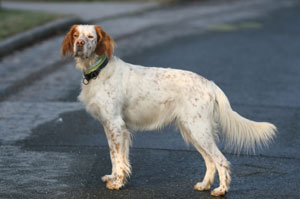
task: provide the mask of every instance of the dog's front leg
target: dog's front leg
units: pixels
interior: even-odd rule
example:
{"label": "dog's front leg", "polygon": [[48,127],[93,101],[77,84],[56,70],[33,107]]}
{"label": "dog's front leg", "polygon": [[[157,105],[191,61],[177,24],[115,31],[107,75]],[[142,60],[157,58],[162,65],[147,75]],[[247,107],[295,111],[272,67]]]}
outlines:
{"label": "dog's front leg", "polygon": [[112,175],[106,175],[102,177],[102,181],[107,183],[107,189],[113,189],[117,190],[121,188],[126,182],[126,177],[130,176],[131,168],[129,158],[130,137],[130,133],[127,129],[124,122],[120,119],[115,121],[107,121],[104,126],[109,146],[112,166]]}

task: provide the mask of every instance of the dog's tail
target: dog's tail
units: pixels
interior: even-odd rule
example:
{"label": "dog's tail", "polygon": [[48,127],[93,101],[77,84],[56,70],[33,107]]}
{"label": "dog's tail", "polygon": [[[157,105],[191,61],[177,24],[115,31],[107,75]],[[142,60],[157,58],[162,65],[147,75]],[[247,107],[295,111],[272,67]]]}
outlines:
{"label": "dog's tail", "polygon": [[225,137],[226,142],[225,145],[235,148],[238,153],[243,149],[247,150],[251,149],[255,152],[255,146],[261,147],[267,145],[274,137],[276,133],[277,129],[273,124],[265,122],[257,122],[249,120],[243,117],[236,112],[232,110],[228,99],[221,89],[215,85],[215,91],[216,95],[214,108],[215,110],[215,117],[218,122],[221,129]]}

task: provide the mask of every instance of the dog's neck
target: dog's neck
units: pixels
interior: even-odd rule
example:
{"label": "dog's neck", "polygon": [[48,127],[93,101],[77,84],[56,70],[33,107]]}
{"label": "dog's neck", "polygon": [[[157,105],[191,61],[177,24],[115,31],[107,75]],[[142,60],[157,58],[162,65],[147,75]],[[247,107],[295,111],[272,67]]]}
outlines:
{"label": "dog's neck", "polygon": [[78,57],[75,58],[76,64],[76,68],[81,71],[83,72],[84,71],[88,69],[88,67],[94,64],[95,64],[96,61],[98,57],[98,55],[94,53],[88,58]]}
{"label": "dog's neck", "polygon": [[[75,67],[79,70],[83,72],[84,75],[85,73],[85,72],[89,67],[93,65],[97,62],[98,64],[99,60],[99,57],[101,60],[105,59],[109,62],[105,64],[104,62],[102,63],[106,65],[102,65],[99,67],[102,67],[100,74],[98,74],[98,76],[101,75],[101,78],[105,80],[106,79],[110,77],[115,71],[115,64],[110,64],[111,62],[115,63],[116,60],[120,60],[115,57],[114,56],[109,59],[104,55],[104,56],[105,57],[94,54],[93,55],[88,58],[88,59],[77,57],[75,58],[76,62],[76,66]],[[85,83],[87,83],[86,81]]]}

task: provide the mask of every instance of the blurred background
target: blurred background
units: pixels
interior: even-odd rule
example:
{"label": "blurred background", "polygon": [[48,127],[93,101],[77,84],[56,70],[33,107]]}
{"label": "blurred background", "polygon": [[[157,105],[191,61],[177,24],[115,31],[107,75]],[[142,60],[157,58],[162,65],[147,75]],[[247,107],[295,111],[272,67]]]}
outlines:
{"label": "blurred background", "polygon": [[[73,24],[91,24],[100,25],[116,42],[115,55],[127,62],[146,66],[169,67],[192,71],[216,83],[225,92],[231,103],[233,109],[249,119],[274,123],[278,129],[277,137],[268,149],[257,150],[255,154],[242,153],[238,156],[223,147],[222,138],[218,144],[224,154],[232,164],[232,178],[231,189],[225,198],[298,198],[298,187],[300,187],[300,141],[299,137],[300,121],[300,19],[300,2],[296,0],[123,0],[116,1],[106,0],[17,0],[0,0],[0,184],[0,198],[28,198],[32,199],[49,198],[211,198],[210,192],[198,192],[193,190],[194,184],[201,181],[205,173],[205,165],[199,153],[192,147],[184,143],[176,128],[171,126],[159,131],[135,133],[130,156],[133,169],[132,175],[125,187],[119,191],[108,191],[100,180],[102,176],[111,172],[111,166],[106,138],[100,123],[89,116],[77,99],[81,86],[82,74],[75,70],[73,57],[61,58],[60,47],[66,33]],[[218,178],[213,186],[217,186]]]}

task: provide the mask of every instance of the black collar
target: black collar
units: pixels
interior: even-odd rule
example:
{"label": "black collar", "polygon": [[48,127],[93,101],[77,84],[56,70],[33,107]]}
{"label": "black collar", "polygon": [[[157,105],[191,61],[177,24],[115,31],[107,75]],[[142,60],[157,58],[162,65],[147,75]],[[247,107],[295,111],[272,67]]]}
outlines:
{"label": "black collar", "polygon": [[96,60],[95,64],[90,67],[86,70],[84,71],[83,76],[84,76],[83,79],[82,83],[86,85],[88,84],[91,79],[96,79],[100,72],[108,63],[108,59],[105,55],[101,57],[100,57]]}

